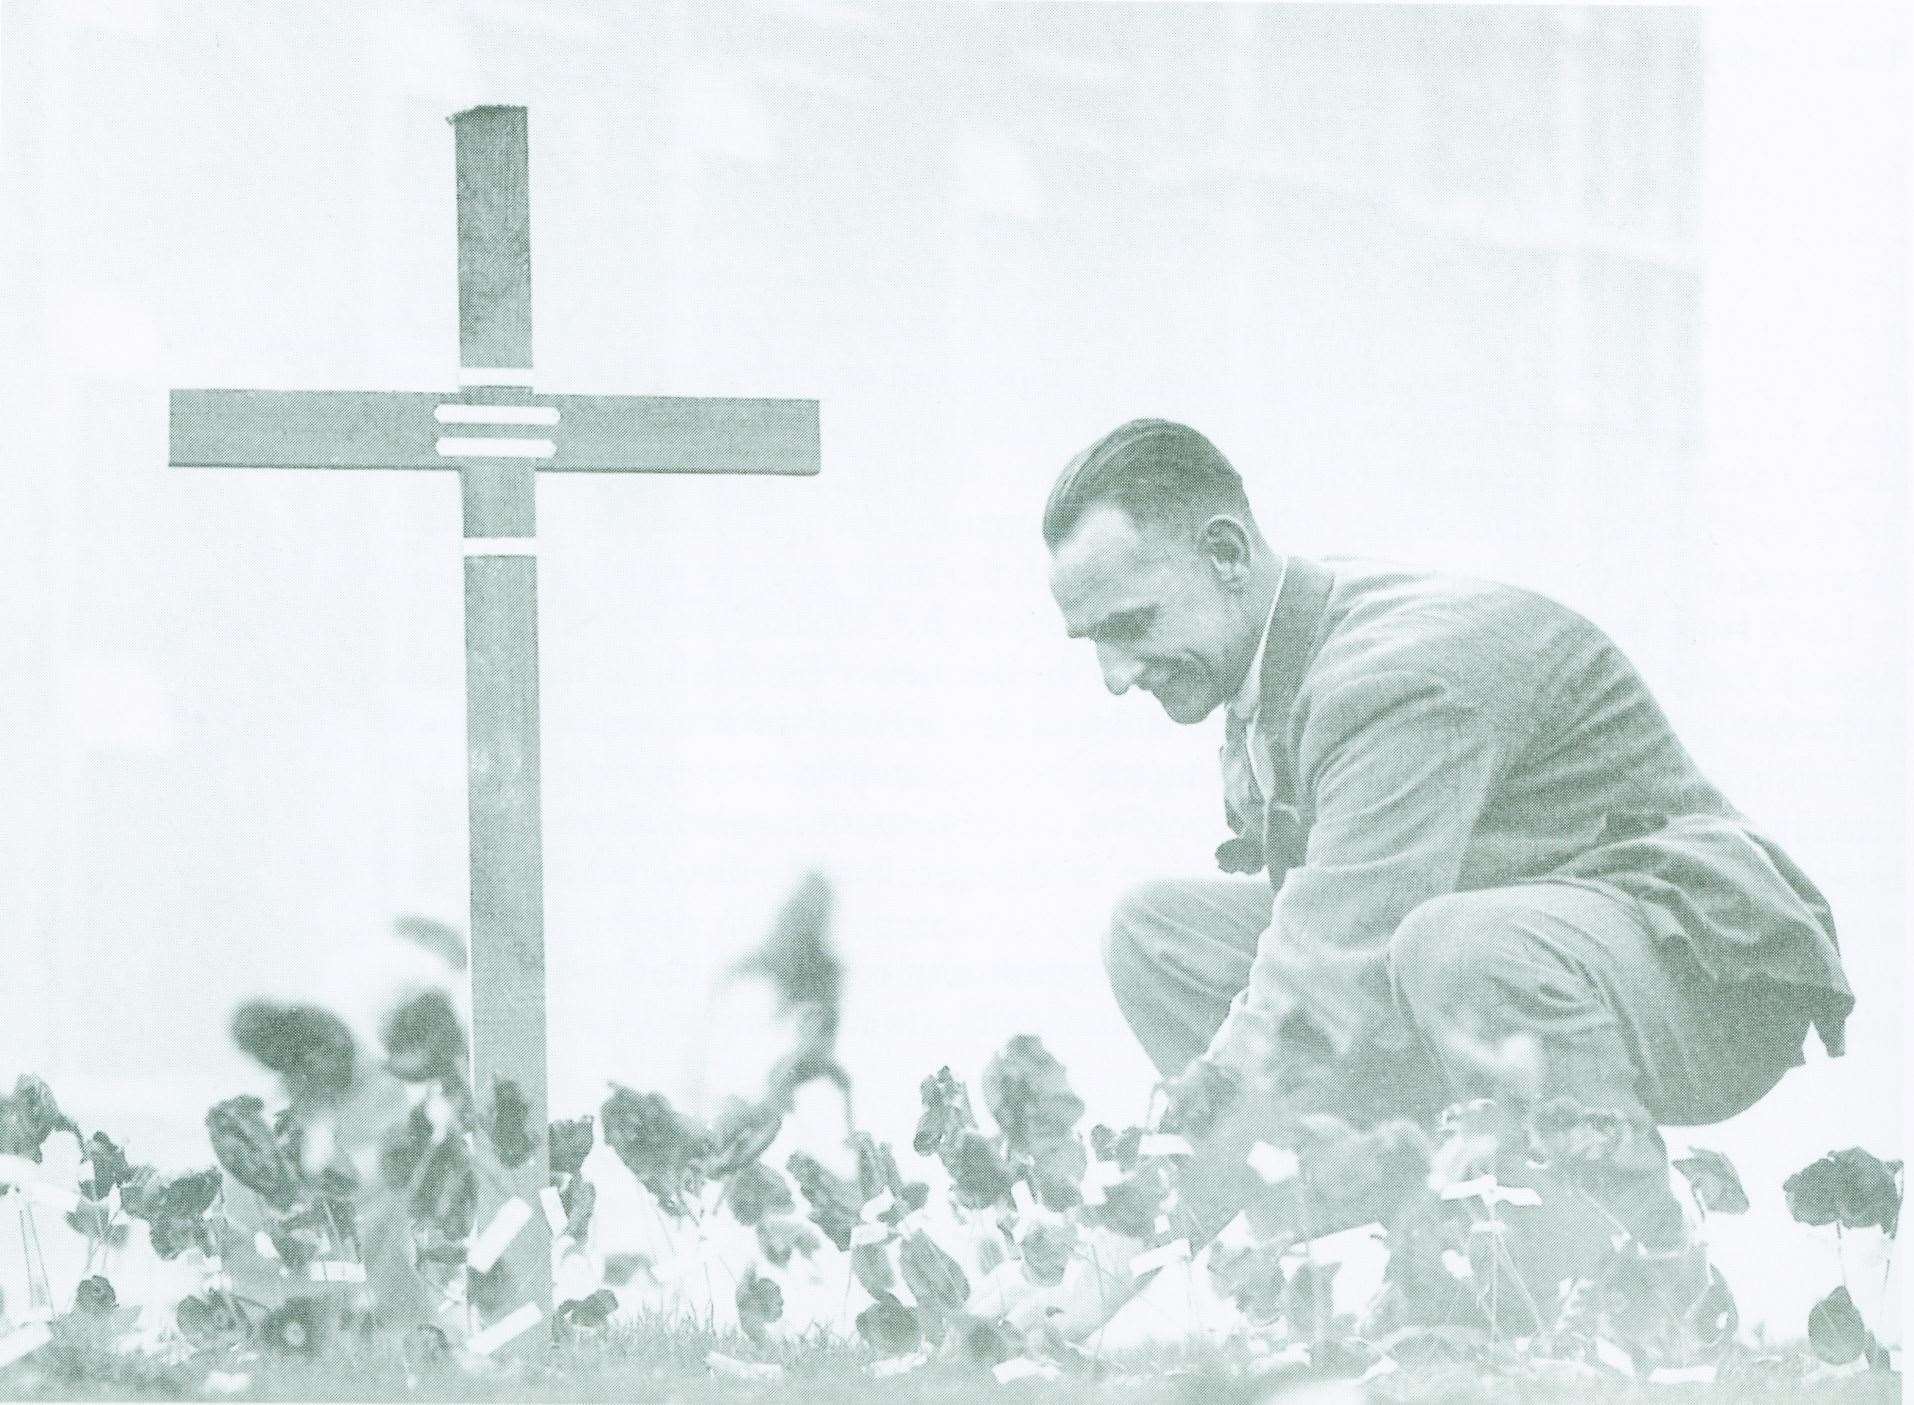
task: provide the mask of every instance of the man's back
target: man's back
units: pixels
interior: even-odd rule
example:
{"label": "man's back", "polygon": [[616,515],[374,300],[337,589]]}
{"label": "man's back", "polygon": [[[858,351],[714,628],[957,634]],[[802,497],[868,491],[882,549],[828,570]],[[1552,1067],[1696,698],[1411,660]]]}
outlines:
{"label": "man's back", "polygon": [[[1812,883],[1701,774],[1628,658],[1598,628],[1565,606],[1515,587],[1352,558],[1291,559],[1289,570],[1304,617],[1290,619],[1292,648],[1272,648],[1265,660],[1263,736],[1278,775],[1292,777],[1298,835],[1288,855],[1297,877],[1339,860],[1336,836],[1315,822],[1359,788],[1380,822],[1393,790],[1404,813],[1438,810],[1451,783],[1454,805],[1474,809],[1470,824],[1448,814],[1455,853],[1428,856],[1456,892],[1537,880],[1582,882],[1635,899],[1660,937],[1682,942],[1707,974],[1730,983],[1760,975],[1804,990],[1825,1044],[1839,1051],[1841,1021],[1852,1002],[1840,969],[1827,905]],[[1471,767],[1481,772],[1473,787],[1459,778]]]}

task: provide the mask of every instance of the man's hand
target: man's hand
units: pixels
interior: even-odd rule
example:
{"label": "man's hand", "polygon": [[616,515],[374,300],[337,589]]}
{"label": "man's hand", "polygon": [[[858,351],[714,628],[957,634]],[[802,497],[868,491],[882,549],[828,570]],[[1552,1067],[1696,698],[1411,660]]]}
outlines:
{"label": "man's hand", "polygon": [[1164,1081],[1160,1086],[1164,1107],[1156,1125],[1163,1131],[1178,1134],[1194,1142],[1204,1137],[1217,1123],[1220,1118],[1241,1099],[1242,1083],[1235,1074],[1203,1056],[1191,1061],[1182,1073]]}

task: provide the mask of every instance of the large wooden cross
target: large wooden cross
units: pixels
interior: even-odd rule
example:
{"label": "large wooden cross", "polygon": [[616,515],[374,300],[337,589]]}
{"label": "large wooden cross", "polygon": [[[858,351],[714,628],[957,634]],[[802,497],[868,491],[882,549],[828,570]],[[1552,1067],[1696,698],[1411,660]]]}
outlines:
{"label": "large wooden cross", "polygon": [[[461,386],[457,394],[176,390],[170,396],[170,460],[174,466],[458,470],[463,516],[471,903],[470,908],[474,1087],[485,1107],[501,1079],[510,1080],[527,1099],[537,1152],[479,1210],[482,1227],[505,1205],[509,1220],[539,1206],[549,1175],[536,618],[534,471],[816,474],[820,466],[818,410],[813,400],[544,395],[533,393],[527,114],[522,107],[484,106],[454,114]],[[503,1257],[517,1302],[551,1311],[550,1243],[543,1215],[533,1213]]]}

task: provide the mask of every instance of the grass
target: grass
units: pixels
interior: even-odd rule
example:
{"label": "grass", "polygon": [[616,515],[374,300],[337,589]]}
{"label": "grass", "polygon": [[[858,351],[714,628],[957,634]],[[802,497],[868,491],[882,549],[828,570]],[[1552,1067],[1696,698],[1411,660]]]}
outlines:
{"label": "grass", "polygon": [[[0,1399],[161,1400],[173,1399],[677,1402],[824,1401],[846,1405],[913,1405],[988,1399],[1122,1405],[1244,1405],[1265,1401],[1312,1405],[1430,1401],[1453,1405],[1549,1405],[1553,1402],[1824,1402],[1828,1405],[1884,1405],[1900,1399],[1900,1377],[1887,1371],[1818,1379],[1806,1350],[1767,1354],[1765,1367],[1725,1367],[1714,1385],[1659,1386],[1620,1379],[1546,1379],[1523,1367],[1519,1358],[1502,1371],[1463,1365],[1407,1366],[1366,1386],[1293,1367],[1257,1374],[1241,1341],[1145,1346],[1119,1351],[1053,1379],[1029,1379],[1000,1386],[983,1366],[938,1360],[902,1375],[875,1377],[868,1369],[879,1355],[868,1346],[825,1335],[759,1344],[684,1317],[629,1322],[556,1342],[546,1360],[410,1362],[395,1343],[339,1343],[317,1359],[205,1353],[170,1365],[151,1359],[95,1354],[60,1341],[0,1374]],[[706,1361],[713,1350],[740,1361],[780,1366],[779,1380],[746,1380],[715,1374]]]}

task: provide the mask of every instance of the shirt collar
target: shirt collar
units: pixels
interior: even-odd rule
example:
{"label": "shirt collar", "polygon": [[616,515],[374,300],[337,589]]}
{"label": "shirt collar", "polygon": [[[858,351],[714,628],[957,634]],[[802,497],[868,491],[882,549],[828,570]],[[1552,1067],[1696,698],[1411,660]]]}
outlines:
{"label": "shirt collar", "polygon": [[1258,645],[1241,686],[1228,706],[1229,713],[1237,721],[1246,724],[1253,722],[1261,702],[1261,677],[1271,629],[1282,594],[1283,585],[1288,573],[1288,557],[1283,557],[1269,612]]}

